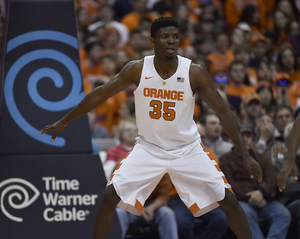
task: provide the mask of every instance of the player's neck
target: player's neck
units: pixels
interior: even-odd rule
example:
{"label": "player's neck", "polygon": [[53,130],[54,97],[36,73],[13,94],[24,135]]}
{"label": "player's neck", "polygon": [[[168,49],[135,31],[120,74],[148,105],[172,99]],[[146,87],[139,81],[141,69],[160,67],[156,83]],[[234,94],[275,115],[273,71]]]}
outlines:
{"label": "player's neck", "polygon": [[177,69],[178,65],[178,58],[177,56],[173,56],[175,57],[169,59],[167,58],[164,59],[160,57],[155,56],[154,61],[154,65],[157,72],[163,79],[165,79],[169,77],[175,73]]}

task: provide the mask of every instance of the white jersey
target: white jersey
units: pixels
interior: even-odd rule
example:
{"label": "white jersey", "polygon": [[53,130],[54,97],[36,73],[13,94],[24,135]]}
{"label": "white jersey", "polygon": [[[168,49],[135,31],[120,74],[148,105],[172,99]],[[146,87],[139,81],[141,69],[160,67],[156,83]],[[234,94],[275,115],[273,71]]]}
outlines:
{"label": "white jersey", "polygon": [[185,145],[190,144],[196,140],[200,140],[196,125],[193,119],[195,100],[190,83],[189,72],[191,60],[178,55],[178,66],[176,72],[170,78],[163,80],[157,72],[154,65],[154,56],[145,56],[139,85],[134,93],[135,97],[136,118],[139,136],[138,141],[143,140],[167,150],[177,149]]}

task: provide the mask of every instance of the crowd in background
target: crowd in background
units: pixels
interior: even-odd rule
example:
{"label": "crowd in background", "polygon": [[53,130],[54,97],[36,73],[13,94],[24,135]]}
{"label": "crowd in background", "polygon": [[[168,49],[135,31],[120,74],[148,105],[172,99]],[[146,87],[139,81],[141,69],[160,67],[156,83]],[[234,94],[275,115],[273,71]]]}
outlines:
{"label": "crowd in background", "polygon": [[[300,228],[300,182],[288,182],[286,189],[280,194],[276,187],[276,176],[283,164],[286,151],[286,142],[289,138],[289,133],[300,108],[300,0],[94,0],[76,0],[80,62],[85,92],[89,93],[92,89],[105,83],[121,70],[124,65],[132,60],[137,60],[154,53],[150,41],[150,26],[152,21],[161,16],[170,16],[178,21],[181,36],[178,54],[190,59],[195,63],[200,64],[208,70],[216,87],[223,99],[232,110],[241,126],[241,130],[244,142],[251,155],[260,163],[264,172],[264,181],[259,185],[250,180],[244,173],[236,170],[243,166],[239,161],[239,155],[224,132],[217,116],[210,107],[201,100],[201,95],[196,95],[194,119],[197,124],[204,145],[222,170],[246,212],[254,238],[285,238],[289,235],[293,238],[300,238],[290,227],[294,222]],[[114,148],[107,151],[107,162],[114,166],[133,146],[137,131],[135,124],[135,117],[133,93],[136,87],[132,84],[129,88],[108,99],[90,114],[90,123],[94,138],[115,138],[118,143]],[[180,239],[188,238],[183,224],[189,220],[179,221],[185,217],[177,216],[175,212]],[[210,232],[221,223],[227,227],[226,219],[222,213],[218,212],[221,217],[215,221],[210,217],[208,221],[216,225],[210,225]],[[267,230],[261,229],[261,219],[267,221]],[[223,238],[206,234],[204,229],[203,238]],[[170,202],[177,196],[170,192]],[[188,230],[193,230],[189,224]]]}

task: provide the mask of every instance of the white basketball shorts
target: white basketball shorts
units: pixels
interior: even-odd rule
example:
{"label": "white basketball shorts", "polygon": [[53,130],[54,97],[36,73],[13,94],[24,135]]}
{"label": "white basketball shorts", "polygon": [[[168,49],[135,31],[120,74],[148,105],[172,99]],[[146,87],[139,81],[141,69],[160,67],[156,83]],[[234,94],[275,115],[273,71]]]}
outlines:
{"label": "white basketball shorts", "polygon": [[219,206],[218,201],[221,201],[225,196],[225,188],[231,189],[223,173],[215,161],[210,159],[204,149],[200,144],[200,139],[179,149],[165,151],[163,149],[138,138],[136,145],[134,147],[120,163],[107,184],[107,186],[112,183],[118,195],[121,199],[118,206],[135,215],[140,215],[142,211],[144,203],[162,178],[164,174],[168,173],[177,191],[179,196],[195,217],[199,216]]}

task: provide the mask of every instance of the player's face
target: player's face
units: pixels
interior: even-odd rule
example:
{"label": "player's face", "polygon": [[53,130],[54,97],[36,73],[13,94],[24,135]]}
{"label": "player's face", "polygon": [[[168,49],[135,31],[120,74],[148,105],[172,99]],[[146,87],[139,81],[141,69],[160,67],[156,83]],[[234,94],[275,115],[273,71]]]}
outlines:
{"label": "player's face", "polygon": [[155,53],[167,58],[172,58],[176,55],[179,45],[180,42],[179,37],[179,32],[178,28],[174,27],[164,27],[159,30],[156,35],[154,39],[152,37],[152,44],[154,45],[155,49]]}

